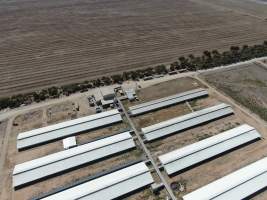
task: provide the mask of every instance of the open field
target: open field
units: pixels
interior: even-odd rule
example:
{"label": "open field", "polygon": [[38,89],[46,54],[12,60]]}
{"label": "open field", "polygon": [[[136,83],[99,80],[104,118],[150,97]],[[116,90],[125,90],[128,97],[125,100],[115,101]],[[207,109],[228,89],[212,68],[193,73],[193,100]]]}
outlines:
{"label": "open field", "polygon": [[[158,156],[180,148],[218,134],[222,132],[236,127],[242,124],[246,123],[254,127],[262,134],[263,138],[267,138],[267,131],[264,125],[255,120],[232,104],[232,102],[226,100],[208,88],[209,93],[209,97],[195,100],[188,102],[194,111],[206,108],[223,102],[232,105],[235,114],[189,129],[155,141],[146,143],[154,159],[159,163]],[[174,190],[173,191],[179,200],[182,196],[234,171],[260,159],[267,155],[266,151],[267,143],[265,139],[254,142],[241,148],[238,148],[225,154],[195,167],[182,172],[170,177],[163,171],[164,176],[169,184],[178,183],[184,186],[184,191]],[[180,104],[142,115],[132,118],[134,122],[139,130],[143,127],[157,123],[177,116],[181,116],[191,112],[187,104],[183,103]],[[197,82],[199,87],[200,86],[204,87],[194,79],[178,79],[176,80],[157,85],[163,93],[170,95],[178,91],[173,90],[166,93],[175,83],[180,85],[179,90],[181,92],[190,88],[189,86]],[[160,97],[158,93],[153,92],[156,86],[152,86],[144,89],[145,92],[139,91],[140,96],[138,96],[143,103]],[[267,196],[266,191],[258,195],[252,199],[265,200]],[[187,82],[183,86],[178,82]],[[217,75],[217,77],[224,79],[224,77]],[[130,107],[131,102],[126,105]],[[236,72],[237,76],[241,73]],[[152,97],[154,93],[155,98]]]}
{"label": "open field", "polygon": [[267,121],[267,68],[259,64],[250,64],[248,65],[243,65],[238,67],[234,67],[222,70],[211,72],[204,73],[203,75],[206,80],[217,88],[237,101],[249,109],[257,114],[263,119]]}
{"label": "open field", "polygon": [[69,83],[142,67],[146,67],[162,63],[169,63],[176,60],[178,56],[193,53],[200,53],[205,50],[219,49],[220,50],[227,49],[232,45],[238,45],[262,43],[267,37],[267,22],[261,18],[266,17],[267,5],[244,1],[218,1],[200,0],[118,0],[86,1],[82,0],[72,1],[61,0],[55,1],[21,0],[23,1],[0,1],[0,22],[1,26],[0,35],[0,72],[1,76],[0,85],[0,96],[35,90],[46,86]]}

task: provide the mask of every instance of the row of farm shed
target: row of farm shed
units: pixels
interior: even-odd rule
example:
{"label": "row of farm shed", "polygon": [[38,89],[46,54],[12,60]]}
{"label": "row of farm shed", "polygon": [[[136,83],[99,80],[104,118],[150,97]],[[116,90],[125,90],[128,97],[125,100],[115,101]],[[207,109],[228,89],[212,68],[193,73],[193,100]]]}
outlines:
{"label": "row of farm shed", "polygon": [[[199,164],[222,154],[251,143],[261,139],[261,134],[253,127],[247,124],[244,124],[239,126],[192,144],[157,157],[166,172],[170,177],[185,170],[188,170]],[[267,186],[267,165],[266,167],[267,157],[260,160],[232,173],[197,190],[184,196],[183,200],[210,200],[243,199],[249,197],[254,194],[263,189]],[[234,114],[234,112],[230,105],[224,103],[200,110],[178,117],[149,126],[141,129],[145,139],[149,143],[169,136],[208,122]],[[129,114],[134,117],[149,112],[179,103],[192,100],[196,98],[207,96],[209,94],[203,88],[190,91],[137,105],[129,108]]]}
{"label": "row of farm shed", "polygon": [[[69,171],[91,163],[100,161],[108,157],[127,151],[134,149],[137,145],[134,139],[133,131],[126,130],[115,134],[105,137],[62,151],[22,163],[16,165],[13,171],[13,187],[17,189]],[[61,188],[50,193],[38,196],[36,199],[54,200],[76,199],[105,200],[118,198],[132,192],[148,186],[155,182],[150,170],[145,161],[141,160],[103,173],[85,180],[79,181],[67,187]],[[239,147],[261,139],[261,134],[253,127],[247,124],[244,124],[200,141],[162,155],[158,156],[160,164],[166,172],[168,176],[172,176],[184,170],[188,170],[196,165]],[[242,199],[254,194],[267,186],[267,157],[249,165],[184,196],[183,200],[234,199]],[[111,110],[105,112],[25,132],[19,134],[17,138],[17,148],[20,151],[66,138],[84,132],[115,124],[123,121],[121,113],[117,110]],[[234,112],[230,105],[223,103],[200,110],[146,127],[140,128],[145,142],[150,143],[194,127],[234,114]],[[196,89],[137,105],[128,108],[130,116],[135,117],[180,103],[192,100],[197,98],[209,96],[207,90],[203,89]]]}

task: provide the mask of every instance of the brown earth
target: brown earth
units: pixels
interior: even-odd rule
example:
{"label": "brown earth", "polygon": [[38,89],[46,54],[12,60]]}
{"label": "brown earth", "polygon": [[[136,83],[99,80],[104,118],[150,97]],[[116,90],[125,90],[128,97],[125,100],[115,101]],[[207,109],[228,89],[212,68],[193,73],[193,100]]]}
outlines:
{"label": "brown earth", "polygon": [[206,88],[201,84],[197,80],[190,77],[184,77],[177,79],[171,80],[164,82],[158,83],[154,85],[137,90],[137,95],[139,99],[139,101],[130,102],[128,101],[124,101],[123,103],[126,108],[135,105],[165,97],[184,92],[202,87],[202,88]]}
{"label": "brown earth", "polygon": [[7,124],[7,120],[3,120],[5,121],[0,121],[0,148],[2,151],[2,146],[4,142],[5,135]]}
{"label": "brown earth", "polygon": [[244,3],[245,0],[232,1],[165,0],[120,0],[86,1],[82,0],[72,1],[60,0],[56,1],[50,0],[45,1],[31,0],[0,1],[0,72],[1,76],[0,85],[0,96],[30,91],[53,85],[70,83],[118,72],[143,67],[153,66],[157,64],[173,62],[181,55],[187,55],[191,53],[200,53],[205,50],[219,49],[220,50],[227,49],[232,45],[240,45],[261,43],[267,39],[266,12],[267,5],[254,3]]}
{"label": "brown earth", "polygon": [[241,104],[257,114],[263,119],[267,121],[267,66],[266,68],[260,64],[245,64],[247,65],[242,65],[234,67],[203,73],[202,75],[206,80],[209,83],[213,85],[220,90]]}

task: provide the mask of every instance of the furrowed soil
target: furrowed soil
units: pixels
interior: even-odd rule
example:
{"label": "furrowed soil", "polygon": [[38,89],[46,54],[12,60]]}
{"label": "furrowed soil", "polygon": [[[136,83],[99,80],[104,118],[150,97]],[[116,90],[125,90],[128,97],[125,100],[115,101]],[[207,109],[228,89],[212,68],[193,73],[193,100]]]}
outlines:
{"label": "furrowed soil", "polygon": [[223,50],[233,45],[240,45],[261,43],[267,39],[266,13],[267,5],[247,0],[230,1],[162,0],[116,0],[88,1],[82,0],[72,1],[60,0],[56,1],[50,0],[45,1],[29,0],[0,1],[0,72],[1,76],[0,85],[0,96],[5,96],[13,94],[27,92],[54,85],[59,85],[86,80],[97,77],[127,70],[157,65],[163,63],[169,63],[176,60],[180,55],[197,54],[203,51],[216,49]]}

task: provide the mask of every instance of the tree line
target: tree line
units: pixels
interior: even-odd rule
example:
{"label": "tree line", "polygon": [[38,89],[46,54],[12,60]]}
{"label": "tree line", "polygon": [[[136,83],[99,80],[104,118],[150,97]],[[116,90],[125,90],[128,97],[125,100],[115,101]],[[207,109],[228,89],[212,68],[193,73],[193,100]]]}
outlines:
{"label": "tree line", "polygon": [[59,98],[61,96],[67,96],[74,93],[79,92],[85,92],[93,88],[114,84],[116,83],[121,84],[125,81],[130,80],[138,80],[149,76],[166,74],[170,71],[192,71],[209,69],[220,66],[227,65],[243,61],[249,60],[255,58],[267,56],[267,41],[264,41],[263,44],[255,45],[251,46],[245,45],[241,47],[236,46],[232,46],[229,50],[221,52],[217,50],[209,51],[204,51],[201,56],[196,56],[192,54],[186,56],[182,56],[178,58],[176,62],[171,63],[169,69],[164,65],[160,65],[153,67],[124,72],[121,74],[116,74],[109,76],[105,76],[101,78],[96,79],[79,83],[68,84],[61,86],[54,86],[49,88],[34,92],[23,94],[14,95],[9,97],[0,98],[0,109],[10,108],[14,108],[18,107],[22,105],[26,105],[30,104],[34,102],[39,102],[43,101],[47,99]]}

